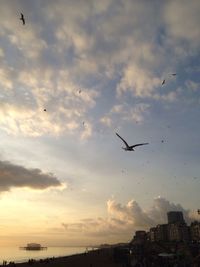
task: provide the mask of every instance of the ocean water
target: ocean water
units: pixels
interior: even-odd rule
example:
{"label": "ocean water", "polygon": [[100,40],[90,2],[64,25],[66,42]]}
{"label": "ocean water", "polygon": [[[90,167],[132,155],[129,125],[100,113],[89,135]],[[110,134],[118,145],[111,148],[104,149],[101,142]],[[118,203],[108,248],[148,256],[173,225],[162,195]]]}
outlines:
{"label": "ocean water", "polygon": [[17,262],[25,262],[29,260],[30,259],[37,259],[35,260],[51,257],[55,257],[71,255],[82,253],[86,251],[86,247],[49,247],[45,250],[35,251],[29,251],[20,249],[17,247],[0,247],[0,266],[5,259],[7,262],[12,261]]}

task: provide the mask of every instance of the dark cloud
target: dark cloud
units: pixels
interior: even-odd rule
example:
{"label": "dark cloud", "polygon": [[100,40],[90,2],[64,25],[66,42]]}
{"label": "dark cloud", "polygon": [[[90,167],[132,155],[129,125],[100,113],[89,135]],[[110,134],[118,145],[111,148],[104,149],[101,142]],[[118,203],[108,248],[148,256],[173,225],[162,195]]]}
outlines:
{"label": "dark cloud", "polygon": [[46,189],[50,187],[57,187],[62,185],[58,178],[53,175],[48,173],[44,173],[39,169],[29,169],[22,166],[15,165],[7,161],[0,161],[0,193],[4,191],[8,191],[12,188],[17,187],[17,188],[26,187],[34,189]]}

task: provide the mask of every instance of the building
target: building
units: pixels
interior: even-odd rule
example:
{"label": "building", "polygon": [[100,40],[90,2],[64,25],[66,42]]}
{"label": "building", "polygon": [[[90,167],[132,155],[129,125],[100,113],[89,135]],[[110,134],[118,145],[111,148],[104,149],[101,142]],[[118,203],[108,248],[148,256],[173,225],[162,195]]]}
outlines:
{"label": "building", "polygon": [[158,225],[156,228],[156,241],[168,241],[168,224],[160,224],[162,225]]}
{"label": "building", "polygon": [[172,223],[168,225],[168,237],[169,241],[177,241],[175,242],[189,241],[190,237],[189,232],[189,228],[185,223],[181,223],[177,222],[176,223]]}
{"label": "building", "polygon": [[168,220],[168,224],[175,223],[185,223],[183,216],[183,213],[180,211],[171,211],[167,213]]}
{"label": "building", "polygon": [[132,242],[142,243],[146,241],[147,239],[147,235],[146,231],[140,230],[141,231],[136,231],[134,237],[133,236],[133,241]]}
{"label": "building", "polygon": [[168,239],[168,224],[160,224],[155,227],[151,228],[150,229],[148,236],[149,236],[149,240],[153,242],[158,241],[158,242],[161,241],[167,241]]}
{"label": "building", "polygon": [[150,227],[150,230],[148,234],[149,239],[151,242],[155,242],[156,240],[156,227],[152,227],[151,229]]}
{"label": "building", "polygon": [[190,230],[191,240],[194,241],[200,241],[200,222],[196,221],[195,221],[191,223]]}
{"label": "building", "polygon": [[167,213],[168,220],[168,224],[160,224],[155,227],[150,228],[149,232],[141,231],[137,231],[135,234],[133,241],[141,241],[148,240],[152,242],[182,242],[187,243],[191,241],[198,242],[200,243],[200,222],[196,221],[192,222],[190,226],[187,225],[184,220],[183,213],[180,211],[171,211]]}

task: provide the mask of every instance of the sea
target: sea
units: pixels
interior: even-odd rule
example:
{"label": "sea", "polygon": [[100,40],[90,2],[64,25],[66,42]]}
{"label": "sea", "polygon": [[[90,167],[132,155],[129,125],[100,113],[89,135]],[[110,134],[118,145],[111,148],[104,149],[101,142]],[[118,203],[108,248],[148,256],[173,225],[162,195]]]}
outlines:
{"label": "sea", "polygon": [[43,250],[36,251],[24,250],[17,247],[0,247],[0,265],[6,260],[8,264],[10,261],[14,261],[15,263],[26,262],[30,259],[36,259],[34,260],[44,259],[50,257],[58,257],[72,255],[78,254],[82,253],[86,251],[86,247],[48,247],[47,249]]}

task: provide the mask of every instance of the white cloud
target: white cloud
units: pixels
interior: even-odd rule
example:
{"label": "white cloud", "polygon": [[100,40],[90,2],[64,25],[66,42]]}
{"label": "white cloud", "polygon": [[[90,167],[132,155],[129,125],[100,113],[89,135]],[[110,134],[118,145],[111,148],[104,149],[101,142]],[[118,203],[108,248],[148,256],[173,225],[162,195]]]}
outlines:
{"label": "white cloud", "polygon": [[92,124],[91,123],[87,121],[88,122],[84,122],[84,127],[83,125],[84,129],[81,135],[81,139],[83,140],[89,138],[92,134]]}
{"label": "white cloud", "polygon": [[138,103],[132,106],[127,103],[122,103],[124,104],[117,104],[113,106],[109,112],[100,119],[100,122],[107,127],[117,127],[120,118],[121,123],[130,122],[138,123],[142,123],[147,115],[148,115],[150,111],[150,105],[145,103]]}
{"label": "white cloud", "polygon": [[121,103],[119,106],[119,103],[118,105],[114,105],[111,110],[111,113],[123,113],[124,107]]}
{"label": "white cloud", "polygon": [[[37,136],[49,133],[55,135],[66,133],[78,133],[83,139],[91,136],[94,125],[90,122],[99,121],[110,128],[115,122],[114,116],[118,113],[124,121],[142,122],[149,110],[149,104],[145,103],[146,98],[159,101],[176,102],[178,94],[176,90],[161,95],[160,88],[163,75],[172,69],[176,69],[179,61],[184,62],[187,58],[190,45],[194,49],[192,42],[199,43],[199,34],[196,26],[199,21],[199,6],[196,0],[182,4],[181,0],[167,1],[164,5],[156,2],[157,8],[155,10],[155,2],[150,3],[146,1],[130,0],[121,3],[110,0],[105,0],[100,3],[96,1],[79,0],[69,1],[60,0],[55,3],[54,1],[44,2],[41,9],[37,13],[37,21],[35,17],[35,9],[31,13],[32,8],[31,4],[23,5],[27,23],[24,27],[16,14],[19,3],[12,4],[10,0],[4,4],[0,13],[2,24],[0,34],[11,47],[3,50],[5,61],[0,68],[0,82],[2,95],[4,103],[0,109],[0,117],[1,127],[10,133]],[[110,112],[93,121],[93,113],[88,117],[88,111],[96,106],[96,99],[101,96],[101,91],[106,83],[113,80],[119,102],[125,96],[130,94],[134,98],[141,99],[142,103],[137,104],[133,107],[129,107],[123,104],[110,103]],[[86,116],[90,123],[82,134],[82,123]],[[7,56],[11,48],[14,53],[12,60]],[[186,38],[189,45],[185,47],[180,40]],[[44,108],[48,109],[45,115],[41,112]],[[185,24],[184,16],[189,18]],[[24,90],[23,98],[19,93]],[[36,1],[37,6],[41,1]],[[79,95],[79,89],[83,90]]]}
{"label": "white cloud", "polygon": [[100,121],[100,122],[108,127],[111,127],[112,123],[112,121],[110,117],[106,116],[105,116],[101,118]]}
{"label": "white cloud", "polygon": [[148,216],[141,208],[136,201],[132,200],[127,203],[126,205],[122,206],[121,204],[117,203],[113,200],[108,200],[107,205],[108,214],[109,214],[115,218],[119,219],[125,223],[126,222],[132,225],[134,225],[135,228],[140,227],[148,227],[150,224],[151,226],[153,222]]}
{"label": "white cloud", "polygon": [[[82,87],[71,79],[69,72],[61,69],[54,73],[52,68],[46,68],[43,72],[38,68],[30,68],[30,71],[25,70],[21,71],[18,76],[16,71],[7,72],[3,69],[0,73],[2,87],[6,89],[2,91],[3,97],[1,101],[0,114],[0,127],[10,134],[30,136],[40,136],[46,134],[54,135],[58,136],[64,133],[80,133],[82,138],[89,138],[92,133],[92,125],[88,124],[85,128],[83,135],[82,130],[82,123],[89,109],[93,108],[96,104],[96,98],[101,94],[93,89],[89,89]],[[10,98],[14,95],[16,95],[15,99]],[[16,86],[19,92],[16,94]],[[5,98],[9,92],[9,97]],[[47,112],[42,111],[46,108]],[[11,74],[13,75],[13,79],[11,79]],[[78,93],[80,89],[82,93]],[[13,86],[15,83],[15,89]]]}
{"label": "white cloud", "polygon": [[2,85],[3,89],[12,89],[13,87],[13,83],[11,79],[11,71],[6,70],[1,68],[0,71],[0,84]]}
{"label": "white cloud", "polygon": [[164,13],[164,18],[167,28],[168,33],[174,38],[178,41],[179,40],[184,40],[188,41],[190,46],[192,47],[197,46],[199,46],[200,40],[200,32],[198,28],[198,26],[200,23],[199,12],[200,14],[200,8],[199,1],[197,0],[193,0],[189,1],[185,0],[172,0],[167,2],[165,6]]}
{"label": "white cloud", "polygon": [[119,96],[124,92],[131,91],[134,96],[145,97],[151,96],[157,86],[159,86],[161,82],[159,78],[155,77],[152,73],[144,68],[140,68],[134,64],[130,64],[125,68],[123,76],[118,86],[117,87],[117,92]]}
{"label": "white cloud", "polygon": [[200,90],[200,83],[195,82],[191,80],[189,80],[185,82],[186,87],[188,90],[196,92],[199,88]]}
{"label": "white cloud", "polygon": [[172,103],[176,101],[178,97],[179,91],[180,90],[175,90],[177,91],[172,91],[166,94],[161,94],[163,95],[158,94],[154,94],[153,98],[157,100],[162,100],[167,102],[171,102]]}
{"label": "white cloud", "polygon": [[136,104],[135,107],[131,108],[129,113],[128,111],[126,115],[125,114],[125,119],[130,120],[128,121],[141,122],[144,120],[144,115],[148,114],[150,106],[149,104],[141,103],[140,104]]}

